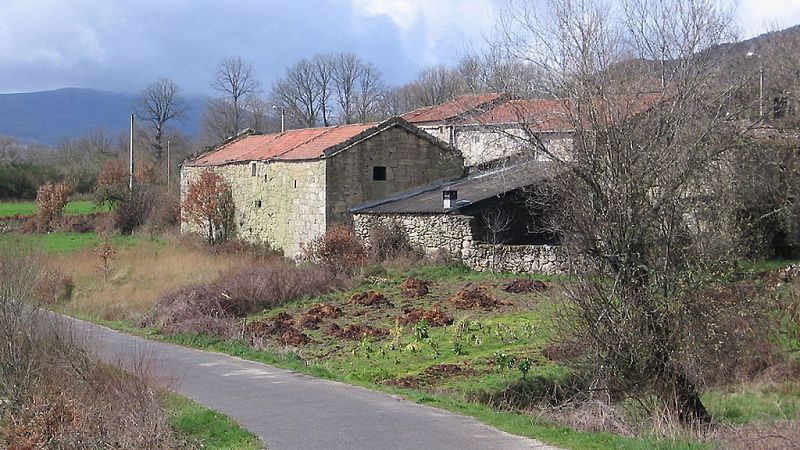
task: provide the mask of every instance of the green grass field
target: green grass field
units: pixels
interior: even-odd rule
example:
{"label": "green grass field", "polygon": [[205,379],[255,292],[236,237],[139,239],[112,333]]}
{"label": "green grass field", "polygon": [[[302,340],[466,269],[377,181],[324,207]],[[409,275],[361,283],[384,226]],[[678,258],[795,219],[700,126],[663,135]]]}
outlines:
{"label": "green grass field", "polygon": [[[2,202],[0,205],[0,217],[7,217],[17,215],[35,215],[37,207],[35,202]],[[88,214],[104,210],[97,207],[93,202],[85,200],[76,200],[68,203],[65,209],[65,215],[71,215]]]}
{"label": "green grass field", "polygon": [[[0,234],[0,247],[12,247],[35,251],[40,251],[46,253],[71,253],[97,246],[101,241],[101,237],[95,233],[59,232],[54,232],[46,234],[22,234],[10,233]],[[144,239],[136,236],[131,236],[113,235],[111,238],[112,243],[118,248],[124,246],[135,245]]]}
{"label": "green grass field", "polygon": [[209,450],[256,450],[265,448],[259,439],[254,435],[240,426],[233,420],[226,416],[202,406],[182,396],[172,394],[167,396],[164,406],[171,415],[170,424],[174,430],[187,440],[201,448]]}

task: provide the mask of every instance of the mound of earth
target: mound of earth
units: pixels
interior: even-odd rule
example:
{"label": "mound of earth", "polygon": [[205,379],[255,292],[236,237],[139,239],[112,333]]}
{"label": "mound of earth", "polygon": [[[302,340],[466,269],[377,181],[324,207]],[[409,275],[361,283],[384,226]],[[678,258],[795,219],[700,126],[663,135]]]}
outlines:
{"label": "mound of earth", "polygon": [[521,279],[519,280],[515,280],[509,283],[504,287],[504,291],[511,293],[530,293],[541,292],[547,289],[547,286],[544,282],[536,280],[527,280]]}
{"label": "mound of earth", "polygon": [[398,318],[399,323],[403,325],[411,324],[420,322],[422,320],[426,321],[428,325],[436,327],[449,325],[453,323],[453,318],[435,307],[427,310],[415,309],[409,309],[405,310],[403,315]]}
{"label": "mound of earth", "polygon": [[472,289],[465,289],[458,292],[451,296],[448,300],[452,305],[459,309],[490,309],[502,305],[511,305],[506,301],[502,301],[498,300],[492,296],[487,287],[483,286],[479,286]]}
{"label": "mound of earth", "polygon": [[326,330],[326,334],[338,337],[339,339],[346,340],[360,340],[365,335],[376,338],[380,338],[389,335],[388,329],[376,328],[366,325],[356,324],[350,324],[342,328],[335,324],[331,324]]}
{"label": "mound of earth", "polygon": [[343,315],[341,308],[328,304],[320,303],[313,306],[296,321],[299,326],[307,328],[317,329],[324,318],[337,318]]}
{"label": "mound of earth", "polygon": [[384,295],[376,291],[370,290],[365,292],[364,292],[353,295],[350,300],[351,303],[363,306],[380,306],[382,305],[393,306]]}
{"label": "mound of earth", "polygon": [[295,327],[295,321],[289,314],[282,312],[274,317],[265,319],[256,320],[246,324],[244,330],[244,335],[251,340],[262,339],[266,337],[277,337],[279,342],[285,345],[289,345],[298,346],[307,344],[311,342],[310,338]]}
{"label": "mound of earth", "polygon": [[410,298],[426,296],[429,292],[429,282],[427,281],[418,279],[413,277],[409,277],[402,282],[399,286],[404,296]]}

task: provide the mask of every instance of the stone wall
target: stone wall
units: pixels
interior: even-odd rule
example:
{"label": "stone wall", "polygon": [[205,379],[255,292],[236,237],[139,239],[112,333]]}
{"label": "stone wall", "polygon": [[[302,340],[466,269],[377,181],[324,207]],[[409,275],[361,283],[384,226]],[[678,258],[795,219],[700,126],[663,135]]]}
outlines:
{"label": "stone wall", "polygon": [[[245,240],[265,242],[276,248],[282,249],[287,256],[294,257],[300,253],[300,243],[309,241],[326,230],[325,201],[325,160],[294,162],[248,162],[210,167],[199,167],[185,166],[182,170],[181,192],[183,197],[186,186],[198,177],[202,171],[209,169],[220,175],[231,184],[236,213],[237,236]],[[183,229],[190,232],[184,223]],[[252,169],[255,164],[255,175]]]}
{"label": "stone wall", "polygon": [[[401,127],[393,127],[328,158],[327,179],[327,217],[329,223],[340,222],[347,223],[351,221],[350,208],[369,201],[383,199],[402,191],[426,185],[443,178],[460,177],[463,173],[463,160],[460,155],[447,148],[419,136]],[[372,179],[374,166],[386,167],[386,180],[381,181]]]}
{"label": "stone wall", "polygon": [[[507,157],[537,151],[533,148],[530,148],[527,136],[521,128],[515,127],[495,127],[463,126],[455,129],[454,136],[454,145],[462,152],[467,166],[472,166]],[[567,133],[541,133],[540,138],[543,145],[551,152],[561,155],[565,155],[568,147],[573,141]],[[536,159],[544,160],[549,159],[540,152],[536,154]]]}
{"label": "stone wall", "polygon": [[564,274],[570,271],[569,261],[560,247],[544,245],[504,245],[496,246],[475,241],[472,229],[473,217],[441,214],[356,214],[353,221],[356,233],[359,237],[369,244],[370,230],[379,226],[390,227],[394,225],[398,226],[406,233],[412,246],[422,249],[428,256],[441,249],[474,270],[481,271],[514,272],[535,272],[549,274]]}

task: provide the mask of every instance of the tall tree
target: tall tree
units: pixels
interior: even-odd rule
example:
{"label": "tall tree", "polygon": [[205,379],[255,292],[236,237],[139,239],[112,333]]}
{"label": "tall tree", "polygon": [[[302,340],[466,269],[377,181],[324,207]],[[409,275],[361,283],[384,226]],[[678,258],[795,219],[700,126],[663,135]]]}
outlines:
{"label": "tall tree", "polygon": [[219,139],[229,137],[241,131],[247,124],[248,113],[254,100],[258,98],[260,91],[260,84],[254,74],[252,65],[246,62],[239,57],[230,57],[224,59],[216,69],[211,87],[218,93],[219,97],[211,101],[208,106],[208,110],[204,122],[207,129]]}
{"label": "tall tree", "polygon": [[660,399],[660,410],[672,412],[686,424],[706,423],[710,418],[700,398],[704,374],[715,369],[719,352],[736,346],[735,333],[719,334],[727,318],[748,310],[745,301],[711,302],[705,282],[711,274],[723,273],[734,249],[729,207],[717,199],[726,198],[727,155],[736,148],[744,131],[726,117],[736,109],[734,97],[742,82],[726,82],[714,60],[703,57],[702,51],[730,39],[730,15],[713,0],[676,0],[670,1],[624,0],[620,8],[611,8],[600,0],[548,0],[545,4],[514,0],[503,14],[497,42],[518,62],[540,69],[537,89],[560,101],[557,116],[572,128],[572,145],[561,153],[545,145],[533,129],[527,135],[528,146],[547,155],[561,171],[556,187],[563,212],[555,223],[575,261],[577,280],[569,295],[567,326],[591,348],[588,370],[610,398],[628,396]]}
{"label": "tall tree", "polygon": [[322,107],[320,87],[317,82],[317,70],[314,64],[307,59],[302,59],[287,69],[284,77],[273,86],[272,95],[275,102],[288,113],[291,119],[305,127],[313,127],[317,125]]}
{"label": "tall tree", "polygon": [[163,140],[165,128],[170,121],[183,119],[189,110],[189,106],[181,95],[179,87],[172,79],[162,78],[148,85],[140,95],[137,107],[137,116],[147,121],[151,127],[152,137],[152,142],[151,146],[156,160],[161,161],[164,149]]}

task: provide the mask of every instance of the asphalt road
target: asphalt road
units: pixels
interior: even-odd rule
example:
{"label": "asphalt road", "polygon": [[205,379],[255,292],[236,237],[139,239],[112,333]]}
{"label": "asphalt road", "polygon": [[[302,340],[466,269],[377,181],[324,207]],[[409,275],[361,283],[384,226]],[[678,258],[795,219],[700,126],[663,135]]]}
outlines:
{"label": "asphalt road", "polygon": [[172,389],[208,407],[226,414],[260,437],[269,450],[346,449],[456,449],[460,450],[513,449],[556,449],[536,441],[507,434],[470,418],[406,401],[381,393],[332,381],[318,379],[302,374],[221,354],[196,350],[148,340],[76,320],[74,326],[79,335],[88,336],[88,345],[104,360],[125,367],[145,360],[164,379],[169,381]]}

